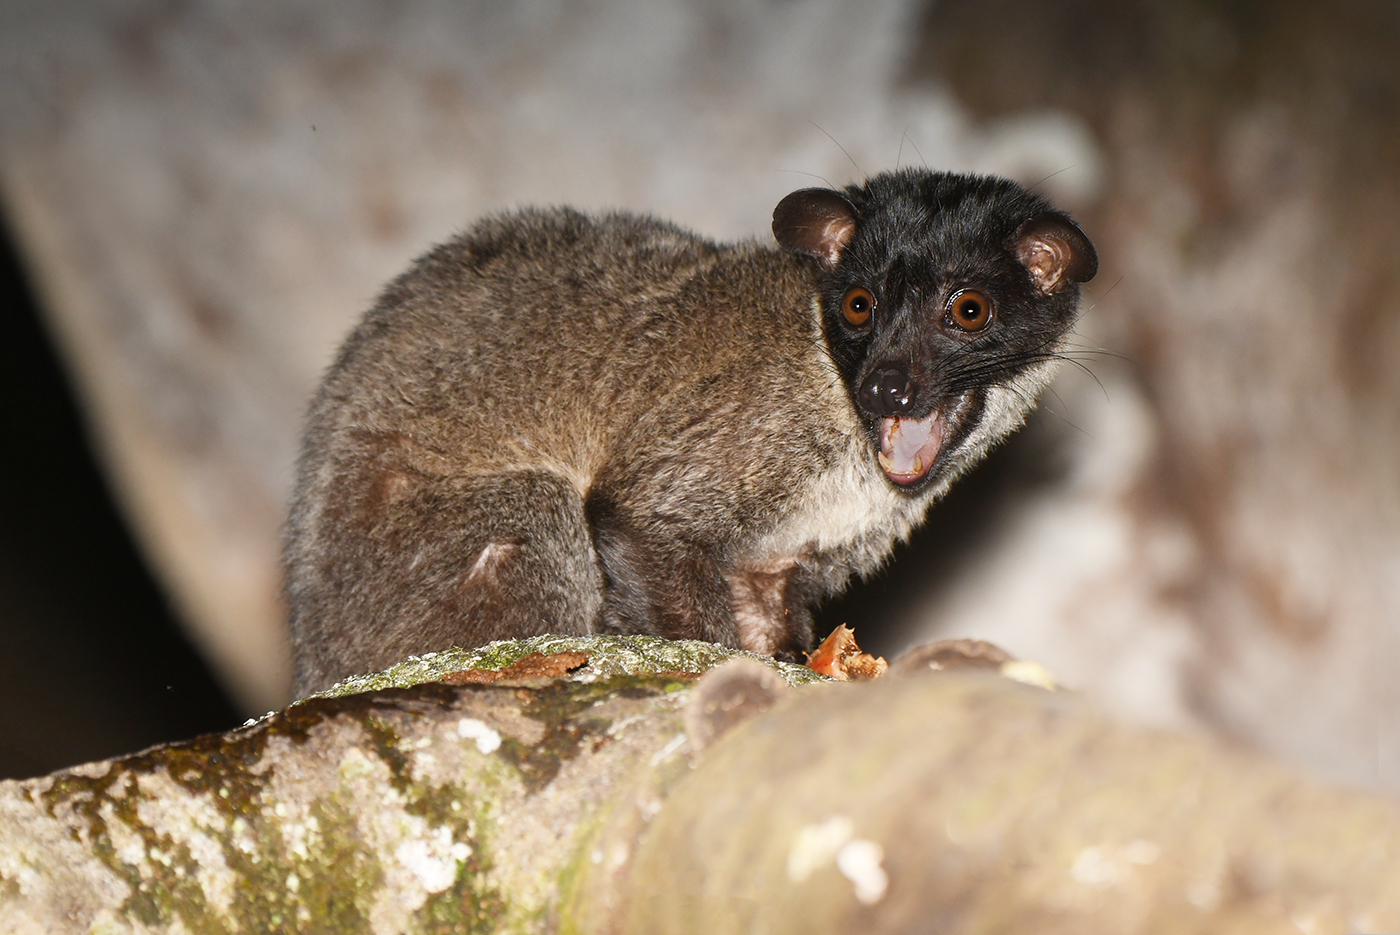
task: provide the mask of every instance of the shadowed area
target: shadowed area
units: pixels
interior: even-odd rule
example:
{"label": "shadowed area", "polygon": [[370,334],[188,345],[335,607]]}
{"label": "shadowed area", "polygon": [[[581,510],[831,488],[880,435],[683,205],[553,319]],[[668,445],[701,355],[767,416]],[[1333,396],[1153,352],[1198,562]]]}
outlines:
{"label": "shadowed area", "polygon": [[43,330],[7,230],[0,228],[0,329],[0,436],[5,439],[0,468],[0,668],[0,779],[44,774],[57,768],[233,726],[239,720],[203,662],[184,639],[138,554],[97,470],[68,387]]}

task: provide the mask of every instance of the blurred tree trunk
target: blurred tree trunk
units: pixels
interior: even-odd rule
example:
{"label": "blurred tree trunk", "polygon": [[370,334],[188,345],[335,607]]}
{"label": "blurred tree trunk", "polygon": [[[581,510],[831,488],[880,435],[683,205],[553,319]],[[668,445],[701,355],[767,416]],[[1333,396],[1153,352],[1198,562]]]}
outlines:
{"label": "blurred tree trunk", "polygon": [[[1140,640],[1157,622],[1185,620],[1193,633],[1183,666],[1182,703],[1197,722],[1356,782],[1400,788],[1400,567],[1400,269],[1394,258],[1400,220],[1400,8],[1383,0],[1352,0],[1323,6],[1299,0],[1190,0],[1183,2],[1075,0],[1050,7],[1021,0],[941,0],[929,8],[909,81],[944,80],[985,120],[1052,107],[1081,117],[1105,148],[1103,191],[1084,219],[1103,257],[1090,322],[1105,346],[1127,357],[1126,374],[1149,408],[1152,451],[1115,503],[1132,529],[1114,576],[1076,588],[1058,607],[1063,637],[1123,593],[1132,591]],[[1118,373],[1113,361],[1099,360],[1094,368]]]}

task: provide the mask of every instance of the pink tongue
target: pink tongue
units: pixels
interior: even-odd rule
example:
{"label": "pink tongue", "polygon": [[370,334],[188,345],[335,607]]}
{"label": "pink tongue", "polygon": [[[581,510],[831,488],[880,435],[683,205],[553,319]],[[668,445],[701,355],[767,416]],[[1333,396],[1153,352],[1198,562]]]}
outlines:
{"label": "pink tongue", "polygon": [[941,446],[941,428],[936,411],[923,419],[885,418],[881,422],[879,462],[886,475],[897,484],[911,484],[923,477],[932,465]]}

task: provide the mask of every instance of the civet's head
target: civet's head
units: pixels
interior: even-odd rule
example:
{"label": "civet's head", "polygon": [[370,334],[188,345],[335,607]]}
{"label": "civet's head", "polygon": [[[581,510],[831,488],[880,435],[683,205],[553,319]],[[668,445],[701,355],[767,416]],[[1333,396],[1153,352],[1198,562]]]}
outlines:
{"label": "civet's head", "polygon": [[904,170],[878,175],[841,191],[807,188],[785,197],[774,211],[773,232],[783,247],[814,258],[820,269],[823,328],[830,354],[869,433],[873,454],[891,483],[911,492],[946,483],[980,457],[990,445],[1021,424],[1036,395],[1050,377],[1078,309],[1079,284],[1092,278],[1097,270],[1096,249],[1070,217],[1013,182],[992,177]]}

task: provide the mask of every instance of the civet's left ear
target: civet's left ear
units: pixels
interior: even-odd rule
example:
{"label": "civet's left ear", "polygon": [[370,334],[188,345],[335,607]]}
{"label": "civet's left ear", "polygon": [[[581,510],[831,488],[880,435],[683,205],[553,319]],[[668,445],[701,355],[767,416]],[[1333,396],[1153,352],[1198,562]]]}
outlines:
{"label": "civet's left ear", "polygon": [[1078,226],[1062,215],[1052,214],[1039,216],[1024,223],[1016,234],[1014,248],[1021,263],[1026,267],[1039,291],[1047,295],[1061,292],[1068,283],[1081,283],[1092,279],[1097,272],[1098,260],[1094,246]]}

